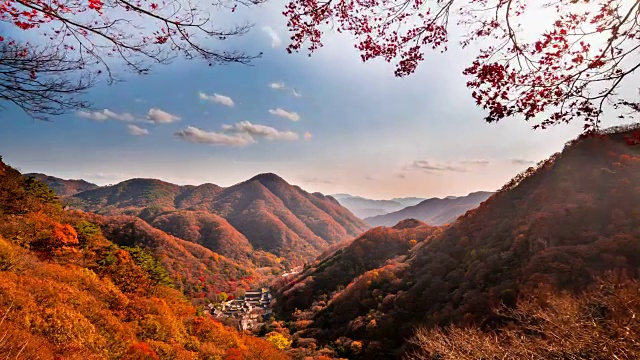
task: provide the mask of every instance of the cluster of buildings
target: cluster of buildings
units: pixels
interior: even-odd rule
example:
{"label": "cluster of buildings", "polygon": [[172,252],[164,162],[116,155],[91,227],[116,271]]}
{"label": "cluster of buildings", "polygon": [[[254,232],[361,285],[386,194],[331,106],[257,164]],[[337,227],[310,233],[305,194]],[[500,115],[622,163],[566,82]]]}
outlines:
{"label": "cluster of buildings", "polygon": [[269,306],[272,300],[272,294],[268,288],[261,288],[256,290],[246,291],[244,296],[223,302],[220,304],[214,304],[210,303],[208,306],[209,312],[212,316],[222,319],[228,319],[235,323],[236,327],[240,330],[249,330],[258,328],[262,323],[263,319],[271,315],[272,311]]}

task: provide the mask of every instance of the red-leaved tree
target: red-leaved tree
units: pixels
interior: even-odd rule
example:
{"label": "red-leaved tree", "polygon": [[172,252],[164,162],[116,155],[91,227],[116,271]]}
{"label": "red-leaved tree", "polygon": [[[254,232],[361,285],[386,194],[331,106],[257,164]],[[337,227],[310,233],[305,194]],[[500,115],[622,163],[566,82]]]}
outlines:
{"label": "red-leaved tree", "polygon": [[[210,65],[230,63],[248,63],[257,56],[235,51],[223,51],[212,48],[210,40],[223,40],[244,34],[250,29],[250,24],[238,25],[225,29],[220,28],[213,23],[211,16],[212,10],[234,12],[238,6],[249,6],[261,3],[265,0],[216,0],[205,3],[187,0],[0,0],[0,104],[7,102],[17,105],[33,117],[41,119],[90,105],[78,99],[78,94],[92,86],[101,73],[110,83],[117,79],[112,69],[116,65],[122,64],[137,73],[146,74],[153,63],[167,64],[179,56],[188,59],[201,58]],[[29,42],[22,40],[21,31],[28,32],[37,31],[46,41]]]}
{"label": "red-leaved tree", "polygon": [[640,0],[322,0],[290,0],[284,12],[292,35],[288,52],[298,51],[306,45],[310,53],[321,47],[324,28],[331,28],[354,35],[363,61],[380,58],[397,64],[395,75],[401,77],[413,73],[429,49],[446,50],[450,34],[450,20],[455,20],[467,33],[459,41],[463,47],[478,43],[479,48],[476,58],[463,72],[470,78],[467,83],[477,104],[488,111],[485,120],[492,123],[517,114],[535,122],[534,128],[543,128],[577,119],[583,119],[585,132],[598,129],[603,113],[610,112],[620,117],[633,117],[640,109],[640,102],[635,88],[640,83],[637,70],[640,66]]}

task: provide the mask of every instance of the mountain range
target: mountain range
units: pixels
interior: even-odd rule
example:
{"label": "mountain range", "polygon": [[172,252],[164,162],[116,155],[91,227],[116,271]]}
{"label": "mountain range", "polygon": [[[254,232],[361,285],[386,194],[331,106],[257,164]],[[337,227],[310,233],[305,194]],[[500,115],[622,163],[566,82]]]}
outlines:
{"label": "mountain range", "polygon": [[[640,149],[628,140],[640,137],[640,132],[633,127],[613,129],[591,136],[584,136],[567,144],[563,151],[519,174],[475,209],[469,211],[450,224],[433,228],[418,220],[404,220],[393,228],[377,227],[323,255],[301,273],[280,285],[277,304],[279,313],[298,324],[293,330],[298,338],[315,338],[319,345],[336,348],[339,356],[351,359],[392,359],[411,354],[413,343],[408,341],[418,328],[434,329],[430,338],[423,334],[419,341],[450,345],[439,348],[424,346],[425,358],[456,358],[444,356],[459,341],[453,337],[458,328],[443,328],[454,324],[470,330],[460,341],[473,341],[465,345],[480,356],[488,351],[487,343],[479,343],[479,335],[497,336],[510,329],[521,329],[526,336],[517,340],[539,353],[541,341],[549,341],[530,332],[552,319],[535,314],[528,317],[506,317],[504,307],[517,310],[526,299],[540,298],[532,306],[542,312],[553,296],[565,292],[577,296],[603,276],[612,273],[615,279],[638,278],[640,265],[640,213],[637,205],[640,198]],[[617,320],[606,317],[614,308],[601,302],[574,314],[575,296],[554,304],[557,316],[595,317],[584,340],[607,332],[610,339],[621,339],[610,328]],[[584,358],[602,351],[587,340],[574,347],[547,348],[544,358]],[[571,321],[568,327],[559,322],[548,323],[557,331],[578,336],[576,323]],[[609,284],[595,288],[601,299],[618,286]]]}
{"label": "mountain range", "polygon": [[170,236],[135,217],[119,216],[111,218],[64,209],[53,191],[33,177],[25,177],[0,159],[0,308],[3,314],[0,353],[3,358],[51,360],[60,359],[249,359],[275,360],[290,359],[288,354],[277,349],[270,342],[238,332],[205,315],[201,309],[189,303],[191,296],[202,295],[202,302],[208,286],[221,286],[225,283],[208,272],[212,270],[235,277],[251,276],[235,266],[232,262],[197,244]]}
{"label": "mountain range", "polygon": [[402,220],[412,218],[420,220],[432,225],[444,225],[452,222],[467,211],[477,207],[491,196],[493,192],[480,191],[471,193],[465,196],[456,197],[452,196],[444,198],[434,198],[426,199],[413,206],[409,206],[399,210],[376,216],[368,217],[363,220],[372,226],[392,226]]}
{"label": "mountain range", "polygon": [[114,185],[101,187],[79,180],[65,180],[41,174],[32,174],[57,190],[68,208],[110,216],[131,216],[138,217],[154,227],[176,237],[195,243],[231,259],[260,266],[266,263],[273,264],[273,258],[286,266],[294,267],[314,258],[329,246],[357,236],[369,226],[338,203],[334,198],[317,193],[309,193],[296,186],[291,185],[275,174],[265,173],[227,188],[208,183],[196,186],[181,186],[155,179],[131,179]]}
{"label": "mountain range", "polygon": [[28,173],[23,175],[26,177],[32,177],[47,184],[58,196],[63,197],[75,194],[84,191],[98,188],[99,186],[81,179],[73,180],[71,179],[67,180],[39,173]]}
{"label": "mountain range", "polygon": [[347,194],[333,194],[332,196],[343,206],[350,210],[352,213],[361,218],[371,217],[372,216],[381,215],[400,210],[408,206],[415,205],[426,199],[413,197],[401,198],[396,198],[388,200],[375,200]]}

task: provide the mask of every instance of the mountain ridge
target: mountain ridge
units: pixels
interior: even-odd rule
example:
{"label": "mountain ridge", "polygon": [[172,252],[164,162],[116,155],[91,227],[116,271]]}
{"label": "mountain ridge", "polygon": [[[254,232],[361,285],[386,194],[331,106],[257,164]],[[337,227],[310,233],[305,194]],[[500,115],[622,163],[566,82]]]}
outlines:
{"label": "mountain ridge", "polygon": [[62,197],[72,195],[76,193],[96,188],[100,186],[82,179],[64,179],[40,173],[28,173],[22,175],[25,177],[32,177],[47,184],[51,189],[55,191],[57,195]]}
{"label": "mountain ridge", "polygon": [[[418,326],[444,331],[445,326],[477,326],[474,331],[492,330],[508,321],[494,310],[501,305],[513,308],[537,290],[578,294],[602,275],[612,272],[619,278],[629,277],[636,278],[640,275],[640,213],[636,204],[640,196],[640,146],[629,146],[628,140],[634,128],[595,137],[582,137],[567,144],[563,151],[516,176],[476,208],[468,211],[448,225],[438,227],[429,235],[415,238],[416,244],[405,251],[399,248],[396,257],[368,270],[345,275],[354,275],[351,279],[340,278],[340,286],[320,287],[317,279],[334,279],[333,266],[341,256],[341,249],[324,255],[309,269],[283,286],[277,297],[281,313],[290,317],[293,323],[303,320],[304,327],[296,328],[300,337],[315,337],[320,344],[343,345],[341,356],[353,359],[399,359],[411,348],[407,341]],[[376,243],[371,243],[361,249],[363,261],[376,250]],[[387,227],[376,227],[368,232],[387,231]],[[357,351],[350,350],[347,345],[358,342]],[[290,305],[300,310],[292,313]]]}
{"label": "mountain ridge", "polygon": [[476,191],[464,196],[437,198],[426,199],[416,205],[407,207],[397,211],[363,219],[372,226],[392,226],[403,219],[414,218],[432,225],[443,225],[452,222],[467,211],[479,206],[482,202],[488,199],[494,193],[486,191]]}
{"label": "mountain ridge", "polygon": [[98,187],[64,196],[65,201],[70,208],[112,216],[126,215],[140,217],[152,225],[173,235],[187,237],[191,241],[208,246],[212,250],[242,262],[251,257],[246,254],[253,251],[265,251],[287,259],[291,266],[296,266],[312,259],[329,246],[356,236],[370,227],[339,204],[334,198],[318,193],[309,193],[273,173],[262,173],[227,188],[210,183],[198,185],[178,185],[152,178],[132,178],[113,185]]}

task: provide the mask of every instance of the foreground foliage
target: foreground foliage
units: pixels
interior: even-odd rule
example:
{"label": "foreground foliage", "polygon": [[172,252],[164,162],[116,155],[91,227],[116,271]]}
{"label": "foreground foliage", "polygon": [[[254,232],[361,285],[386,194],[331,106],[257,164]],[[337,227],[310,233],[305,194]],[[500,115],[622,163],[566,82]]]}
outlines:
{"label": "foreground foliage", "polygon": [[495,331],[484,331],[477,327],[454,327],[431,329],[420,329],[409,342],[418,347],[407,359],[426,360],[438,359],[443,360],[500,359],[512,360],[521,359],[543,360],[550,359],[635,359],[640,358],[640,317],[640,284],[636,281],[609,276],[579,296],[568,294],[554,294],[547,291],[540,291],[535,298],[523,299],[515,309],[507,308],[497,310],[508,321],[507,325]]}
{"label": "foreground foliage", "polygon": [[0,356],[7,358],[46,359],[203,359],[286,359],[287,355],[278,351],[268,342],[242,334],[206,317],[198,316],[197,311],[180,292],[170,287],[173,283],[162,264],[141,247],[121,248],[104,237],[99,227],[88,221],[82,213],[64,211],[47,187],[33,179],[24,179],[18,171],[0,161],[0,311],[1,321]]}
{"label": "foreground foliage", "polygon": [[463,48],[477,43],[476,56],[463,73],[469,77],[467,84],[476,103],[487,111],[486,122],[493,122],[518,115],[529,121],[536,121],[535,129],[583,119],[585,130],[598,130],[603,113],[636,117],[640,110],[635,87],[638,82],[640,31],[640,5],[639,1],[603,0],[386,0],[364,1],[334,0],[290,0],[283,13],[288,19],[288,27],[293,33],[288,51],[298,51],[307,43],[310,53],[321,47],[323,32],[328,27],[352,34],[363,62],[379,58],[389,62],[396,61],[396,76],[411,75],[425,58],[425,51],[437,49],[446,52],[451,37],[452,25],[456,23],[465,29],[459,40]]}

